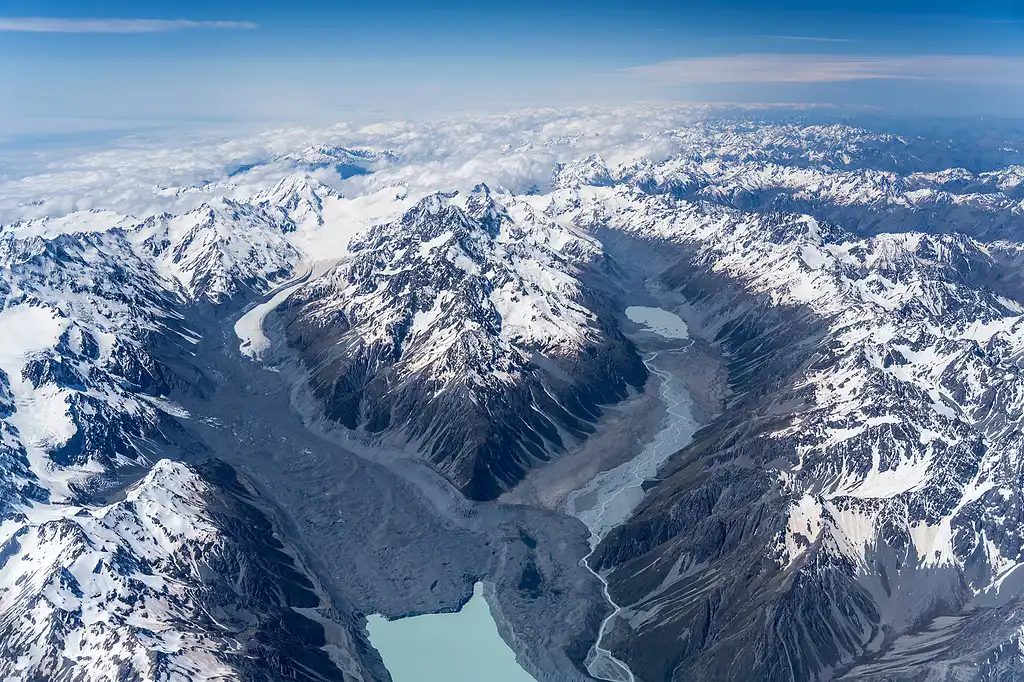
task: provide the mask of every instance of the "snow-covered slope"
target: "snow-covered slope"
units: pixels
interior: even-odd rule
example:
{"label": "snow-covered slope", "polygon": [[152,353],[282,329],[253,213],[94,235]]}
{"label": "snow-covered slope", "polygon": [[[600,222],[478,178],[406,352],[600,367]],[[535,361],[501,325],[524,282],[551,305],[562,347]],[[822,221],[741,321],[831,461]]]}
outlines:
{"label": "snow-covered slope", "polygon": [[5,422],[11,433],[10,443],[31,460],[33,473],[53,499],[67,499],[89,475],[145,462],[143,441],[158,431],[173,432],[157,402],[180,381],[154,358],[149,349],[155,341],[187,348],[193,341],[174,306],[176,299],[150,264],[137,254],[123,231],[112,231],[44,238],[19,239],[7,235],[0,243],[0,265],[6,289],[0,292],[0,371],[10,400]]}
{"label": "snow-covered slope", "polygon": [[[201,369],[187,364],[198,339],[186,321],[192,306],[224,303],[266,287],[301,258],[283,236],[306,206],[290,199],[282,183],[278,204],[218,200],[181,216],[167,215],[64,233],[58,221],[17,226],[0,234],[0,634],[0,677],[11,680],[70,679],[208,680],[213,679],[379,679],[378,665],[344,604],[334,603],[303,563],[299,552],[281,543],[258,495],[223,464],[211,463],[198,470],[153,457],[155,452],[203,451],[179,421],[189,416],[173,403],[174,396],[202,393],[207,387]],[[120,502],[104,503],[110,492],[143,475]],[[295,195],[304,184],[298,179],[288,186]],[[63,223],[82,228],[78,218]]]}
{"label": "snow-covered slope", "polygon": [[198,680],[363,679],[358,661],[341,657],[341,652],[367,650],[367,642],[354,630],[331,629],[341,641],[328,641],[318,620],[337,617],[317,578],[297,560],[292,549],[280,542],[269,519],[246,499],[255,496],[225,465],[211,461],[201,473],[163,459],[119,501],[104,506],[36,505],[26,508],[23,519],[6,521],[0,528],[0,633],[3,643],[0,672],[5,680],[72,679],[97,682],[117,678],[156,682],[160,680]]}
{"label": "snow-covered slope", "polygon": [[251,201],[269,213],[281,215],[281,223],[285,225],[294,224],[297,228],[307,226],[310,230],[324,226],[324,210],[325,202],[341,198],[339,193],[308,175],[291,175],[283,178],[274,186],[255,195]]}
{"label": "snow-covered slope", "polygon": [[618,330],[605,300],[580,280],[586,271],[604,267],[599,244],[569,229],[559,227],[522,205],[518,221],[484,186],[465,196],[438,194],[426,197],[397,221],[371,229],[348,246],[352,255],[330,272],[298,289],[278,310],[290,342],[311,372],[311,383],[327,417],[353,429],[410,440],[470,497],[491,499],[518,482],[526,471],[590,432],[600,413],[600,405],[623,399],[631,386],[642,386],[646,373],[636,353]]}
{"label": "snow-covered slope", "polygon": [[[1015,608],[1021,592],[1007,580],[1022,560],[1019,495],[1023,393],[1022,303],[1000,293],[997,262],[984,244],[962,235],[896,234],[863,239],[808,216],[740,211],[622,188],[579,191],[552,197],[552,208],[577,225],[586,220],[622,248],[657,249],[661,257],[651,270],[663,286],[682,293],[692,328],[723,349],[730,361],[733,394],[724,417],[674,463],[639,513],[604,542],[599,553],[630,626],[617,635],[619,646],[636,660],[641,677],[749,679],[752,670],[763,679],[802,679],[828,675],[855,660],[893,647],[895,639],[940,617],[989,619],[987,608]],[[890,666],[901,675],[978,665],[1018,635],[1019,622],[1012,618],[1001,627],[963,626],[984,641],[970,655],[934,652],[931,661],[904,655]],[[682,636],[676,658],[655,658],[646,653]]]}
{"label": "snow-covered slope", "polygon": [[[296,229],[294,224],[283,211],[269,211],[262,206],[222,199],[217,199],[179,216],[163,215],[148,219],[133,235],[139,242],[139,248],[151,255],[162,272],[170,279],[178,281],[187,296],[193,299],[204,298],[218,304],[245,290],[260,292],[290,275],[293,265],[300,260],[299,254],[286,238],[286,232]],[[282,198],[294,200],[294,204],[305,216],[312,209],[289,195]]]}

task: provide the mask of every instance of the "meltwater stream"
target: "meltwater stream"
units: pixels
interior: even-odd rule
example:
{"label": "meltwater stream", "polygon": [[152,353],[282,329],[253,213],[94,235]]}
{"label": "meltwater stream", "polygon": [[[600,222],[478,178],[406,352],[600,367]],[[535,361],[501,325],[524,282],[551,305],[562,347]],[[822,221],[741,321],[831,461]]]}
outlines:
{"label": "meltwater stream", "polygon": [[[611,622],[622,610],[612,599],[606,578],[592,568],[589,562],[598,545],[611,529],[624,522],[643,499],[642,481],[654,476],[669,457],[691,442],[698,426],[692,415],[692,401],[684,383],[672,374],[657,367],[656,362],[661,354],[685,349],[692,342],[684,340],[678,348],[653,352],[643,360],[648,370],[661,381],[658,394],[668,410],[660,430],[636,457],[612,469],[600,473],[585,486],[569,494],[566,505],[567,512],[582,521],[590,531],[590,551],[583,559],[583,564],[602,582],[604,595],[613,610],[602,623],[595,643],[586,659],[587,670],[594,678],[611,682],[635,682],[634,675],[626,664],[613,656],[601,643]],[[659,308],[636,307],[627,308],[627,317],[663,338],[686,340],[688,335],[685,323],[674,314]]]}

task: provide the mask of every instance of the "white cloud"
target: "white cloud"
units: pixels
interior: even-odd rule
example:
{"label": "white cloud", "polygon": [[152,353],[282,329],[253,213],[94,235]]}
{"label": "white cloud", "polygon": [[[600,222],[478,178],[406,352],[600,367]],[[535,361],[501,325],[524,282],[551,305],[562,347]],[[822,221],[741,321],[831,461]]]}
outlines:
{"label": "white cloud", "polygon": [[[156,140],[152,134],[133,135],[104,150],[73,154],[58,149],[32,152],[16,164],[3,163],[8,175],[0,174],[0,224],[94,208],[142,218],[165,211],[182,212],[214,196],[245,197],[276,183],[290,167],[268,162],[316,143],[394,151],[400,160],[374,173],[342,181],[328,169],[318,177],[351,198],[374,193],[385,187],[402,184],[412,193],[469,188],[478,183],[518,191],[550,181],[554,164],[601,153],[610,164],[639,156],[660,160],[677,151],[678,143],[664,132],[708,116],[711,106],[647,105],[634,107],[519,111],[508,114],[419,121],[388,121],[368,125],[351,123],[322,128],[288,128],[235,138],[217,134],[200,134]],[[259,163],[247,172],[230,175],[231,170]],[[165,188],[196,188],[178,194]]]}
{"label": "white cloud", "polygon": [[1024,57],[1012,57],[969,55],[929,55],[866,57],[860,56],[769,53],[765,54],[742,54],[681,59],[623,69],[624,74],[668,85],[797,83],[818,83],[889,79],[995,83],[1024,83]]}
{"label": "white cloud", "polygon": [[258,24],[244,21],[198,21],[179,19],[174,20],[140,19],[57,18],[40,17],[0,17],[0,32],[69,33],[154,33],[190,29],[258,29]]}

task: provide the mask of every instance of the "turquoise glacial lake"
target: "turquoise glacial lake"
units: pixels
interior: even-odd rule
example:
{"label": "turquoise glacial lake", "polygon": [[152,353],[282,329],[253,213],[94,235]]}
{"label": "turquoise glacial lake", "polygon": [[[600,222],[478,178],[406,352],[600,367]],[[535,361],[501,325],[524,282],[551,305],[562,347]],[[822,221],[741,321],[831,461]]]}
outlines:
{"label": "turquoise glacial lake", "polygon": [[368,616],[368,631],[371,643],[380,653],[384,663],[395,682],[537,682],[515,661],[515,654],[500,636],[483,594],[482,583],[476,583],[472,599],[457,613],[429,614],[390,621],[377,614]]}

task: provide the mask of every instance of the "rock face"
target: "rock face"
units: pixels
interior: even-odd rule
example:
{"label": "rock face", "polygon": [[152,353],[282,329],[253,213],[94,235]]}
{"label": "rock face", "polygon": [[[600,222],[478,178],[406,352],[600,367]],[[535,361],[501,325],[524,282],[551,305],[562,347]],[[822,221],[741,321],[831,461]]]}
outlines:
{"label": "rock face", "polygon": [[144,441],[164,430],[169,437],[175,430],[170,418],[152,403],[185,383],[155,358],[148,347],[158,336],[187,348],[190,342],[172,293],[151,266],[134,251],[131,241],[119,229],[111,232],[20,240],[9,238],[0,241],[0,260],[8,289],[2,293],[4,340],[0,345],[0,380],[9,399],[4,422],[13,437],[6,443],[33,462],[30,479],[42,481],[51,500],[71,499],[79,482],[69,472],[95,473],[144,464]]}
{"label": "rock face", "polygon": [[588,271],[604,267],[604,256],[596,242],[528,211],[519,222],[482,186],[465,198],[438,194],[425,198],[395,222],[373,228],[350,245],[351,257],[332,271],[297,290],[280,310],[290,345],[300,353],[327,417],[351,429],[408,440],[471,499],[492,499],[521,480],[526,471],[593,431],[603,405],[621,400],[646,380],[646,371],[630,342],[619,332],[605,296],[582,282]]}
{"label": "rock face", "polygon": [[359,659],[369,648],[353,621],[348,628],[325,630],[324,623],[343,620],[315,577],[277,536],[271,521],[258,507],[258,496],[225,465],[213,460],[197,471],[163,459],[118,502],[100,507],[70,505],[41,507],[0,545],[0,631],[5,645],[0,670],[5,679],[148,680],[198,680],[361,679]]}
{"label": "rock face", "polygon": [[[1024,320],[1016,277],[1000,251],[964,234],[899,233],[865,237],[796,213],[745,211],[674,196],[673,188],[688,184],[666,175],[667,184],[596,191],[555,199],[559,209],[588,221],[621,251],[651,249],[662,255],[652,272],[662,288],[681,294],[691,327],[729,358],[732,394],[724,413],[666,468],[633,519],[610,534],[595,554],[624,613],[610,637],[612,650],[630,663],[640,679],[920,679],[955,679],[1018,674],[1020,591],[1011,577],[1021,561],[1020,476]],[[871,224],[854,226],[871,235]]]}
{"label": "rock face", "polygon": [[[281,537],[267,501],[223,463],[212,461],[195,468],[153,456],[159,452],[201,453],[204,446],[180,424],[187,415],[171,401],[175,396],[204,394],[211,380],[187,361],[198,340],[185,318],[194,306],[203,308],[250,290],[263,290],[299,256],[283,237],[289,211],[304,208],[300,201],[270,210],[226,201],[177,217],[164,216],[125,228],[123,220],[108,230],[23,237],[16,231],[0,234],[0,596],[0,678],[14,680],[71,679],[201,680],[212,679],[383,679],[386,675],[347,603],[324,587],[305,564],[301,552]],[[126,494],[115,492],[137,478]]]}
{"label": "rock face", "polygon": [[293,265],[301,259],[299,253],[287,240],[286,233],[295,229],[295,224],[282,208],[286,206],[307,208],[301,198],[279,187],[280,195],[270,194],[286,201],[282,207],[269,208],[262,196],[256,204],[237,202],[227,199],[214,200],[179,216],[164,215],[149,219],[136,233],[142,248],[153,256],[158,267],[169,277],[177,281],[189,298],[221,303],[245,290],[261,292],[274,282],[287,278]]}

